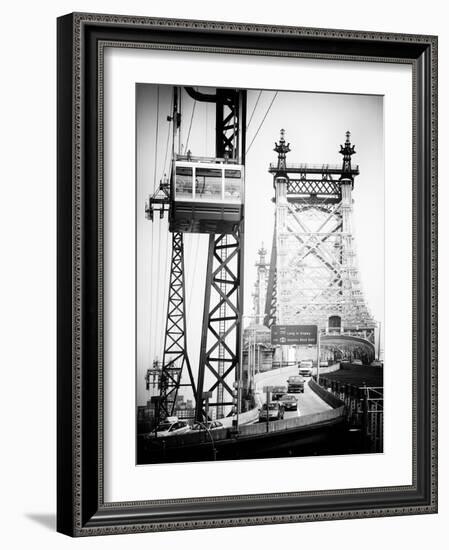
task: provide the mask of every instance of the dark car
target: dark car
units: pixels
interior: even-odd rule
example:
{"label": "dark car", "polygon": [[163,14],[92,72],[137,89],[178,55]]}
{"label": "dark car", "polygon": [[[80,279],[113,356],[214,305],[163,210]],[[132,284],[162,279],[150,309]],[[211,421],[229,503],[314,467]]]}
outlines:
{"label": "dark car", "polygon": [[287,379],[288,388],[288,393],[304,393],[304,378],[301,376],[292,376]]}
{"label": "dark car", "polygon": [[283,404],[285,410],[298,410],[298,400],[295,396],[287,394],[284,394],[279,400],[279,402]]}
{"label": "dark car", "polygon": [[287,387],[285,386],[273,386],[271,389],[271,396],[273,401],[280,400],[278,399],[287,392]]}

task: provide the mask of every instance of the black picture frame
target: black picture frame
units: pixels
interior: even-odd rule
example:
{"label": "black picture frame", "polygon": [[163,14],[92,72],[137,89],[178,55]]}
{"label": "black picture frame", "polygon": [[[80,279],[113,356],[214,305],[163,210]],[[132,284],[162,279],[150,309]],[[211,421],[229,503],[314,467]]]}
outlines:
{"label": "black picture frame", "polygon": [[[58,84],[58,151],[57,180],[58,279],[57,288],[58,310],[58,461],[57,530],[70,536],[79,536],[276,523],[428,513],[437,512],[437,36],[427,36],[186,20],[76,13],[60,17],[57,22],[58,36],[57,78]],[[172,48],[249,52],[255,55],[294,55],[320,58],[409,63],[413,69],[413,281],[413,481],[411,486],[339,490],[156,501],[105,503],[103,497],[102,462],[102,253],[101,124],[98,107],[102,98],[102,43],[114,43],[126,48],[138,43],[143,47],[150,42]]]}

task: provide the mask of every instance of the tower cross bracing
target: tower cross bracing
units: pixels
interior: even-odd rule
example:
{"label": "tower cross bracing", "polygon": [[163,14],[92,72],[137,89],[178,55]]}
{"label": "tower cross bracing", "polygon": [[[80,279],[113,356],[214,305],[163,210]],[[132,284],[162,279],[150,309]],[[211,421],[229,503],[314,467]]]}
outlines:
{"label": "tower cross bracing", "polygon": [[274,177],[275,199],[275,227],[269,280],[276,282],[276,304],[273,308],[273,285],[268,284],[265,322],[269,327],[275,317],[276,324],[317,324],[323,330],[335,329],[339,334],[364,331],[369,340],[373,338],[376,324],[365,302],[356,261],[356,255],[352,224],[354,179],[359,173],[358,167],[351,167],[351,156],[356,152],[347,131],[345,144],[341,146],[340,152],[343,156],[343,166],[292,164],[286,163],[286,154],[291,150],[281,130],[281,138],[274,149],[278,154],[278,164],[270,166],[269,171]]}

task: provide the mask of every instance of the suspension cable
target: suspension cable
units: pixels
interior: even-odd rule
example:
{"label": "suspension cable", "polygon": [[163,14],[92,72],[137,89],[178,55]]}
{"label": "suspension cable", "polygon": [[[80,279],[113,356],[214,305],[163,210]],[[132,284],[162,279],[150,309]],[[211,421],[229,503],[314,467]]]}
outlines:
{"label": "suspension cable", "polygon": [[184,150],[187,152],[188,148],[188,145],[191,131],[193,119],[194,117],[197,100],[194,100],[189,127],[188,133]]}
{"label": "suspension cable", "polygon": [[278,92],[276,92],[272,99],[268,108],[256,132],[251,142],[246,151],[247,155],[256,138],[265,120],[268,115],[271,108],[278,94]]}
{"label": "suspension cable", "polygon": [[[157,168],[157,152],[158,136],[159,114],[159,85],[157,85],[156,119],[155,140],[155,152],[153,190],[153,196],[156,192],[157,188],[156,180]],[[156,337],[153,320],[154,320],[154,309],[152,306],[150,317],[150,354],[154,354],[156,343]],[[150,254],[151,260],[150,265],[152,265],[154,261],[154,255],[155,251],[154,242],[154,224],[151,233],[151,250]],[[150,271],[150,296],[151,304],[153,304],[153,297],[154,287],[152,274]]]}
{"label": "suspension cable", "polygon": [[157,172],[158,148],[158,143],[159,121],[159,109],[160,93],[160,89],[158,84],[157,86],[157,104],[156,119],[155,142],[155,150],[154,173],[154,178],[153,191],[155,191],[157,186],[157,182],[156,178]]}
{"label": "suspension cable", "polygon": [[[172,120],[173,122],[172,116],[169,117],[169,122],[167,130],[167,134],[166,145],[164,160],[163,169],[163,175],[166,174],[167,170],[166,168],[167,164],[168,149],[170,138]],[[173,108],[173,98],[172,96],[170,107],[170,115],[172,114]]]}
{"label": "suspension cable", "polygon": [[263,90],[260,90],[256,101],[253,109],[248,123],[246,127],[246,129],[247,131],[249,127],[253,118],[254,114],[262,94]]}

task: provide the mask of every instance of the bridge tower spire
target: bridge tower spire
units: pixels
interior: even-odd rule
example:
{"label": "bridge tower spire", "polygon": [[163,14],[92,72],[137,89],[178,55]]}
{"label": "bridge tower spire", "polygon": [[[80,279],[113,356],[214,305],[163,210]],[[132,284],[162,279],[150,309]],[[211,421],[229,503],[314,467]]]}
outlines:
{"label": "bridge tower spire", "polygon": [[255,265],[257,268],[257,277],[253,295],[254,303],[253,301],[254,319],[256,324],[263,324],[265,316],[265,302],[267,294],[267,287],[268,271],[269,265],[267,264],[266,257],[267,251],[262,243],[258,251],[258,259]]}
{"label": "bridge tower spire", "polygon": [[290,144],[285,142],[285,129],[280,129],[280,138],[279,143],[275,142],[275,146],[274,151],[278,153],[278,163],[277,167],[279,172],[284,172],[286,169],[286,154],[291,151]]}
{"label": "bridge tower spire", "polygon": [[354,153],[355,155],[355,146],[351,144],[350,139],[351,134],[349,130],[346,133],[346,140],[344,145],[340,145],[340,152],[343,156],[342,174],[340,180],[349,179],[353,181],[354,178],[352,173],[351,162],[351,158]]}

